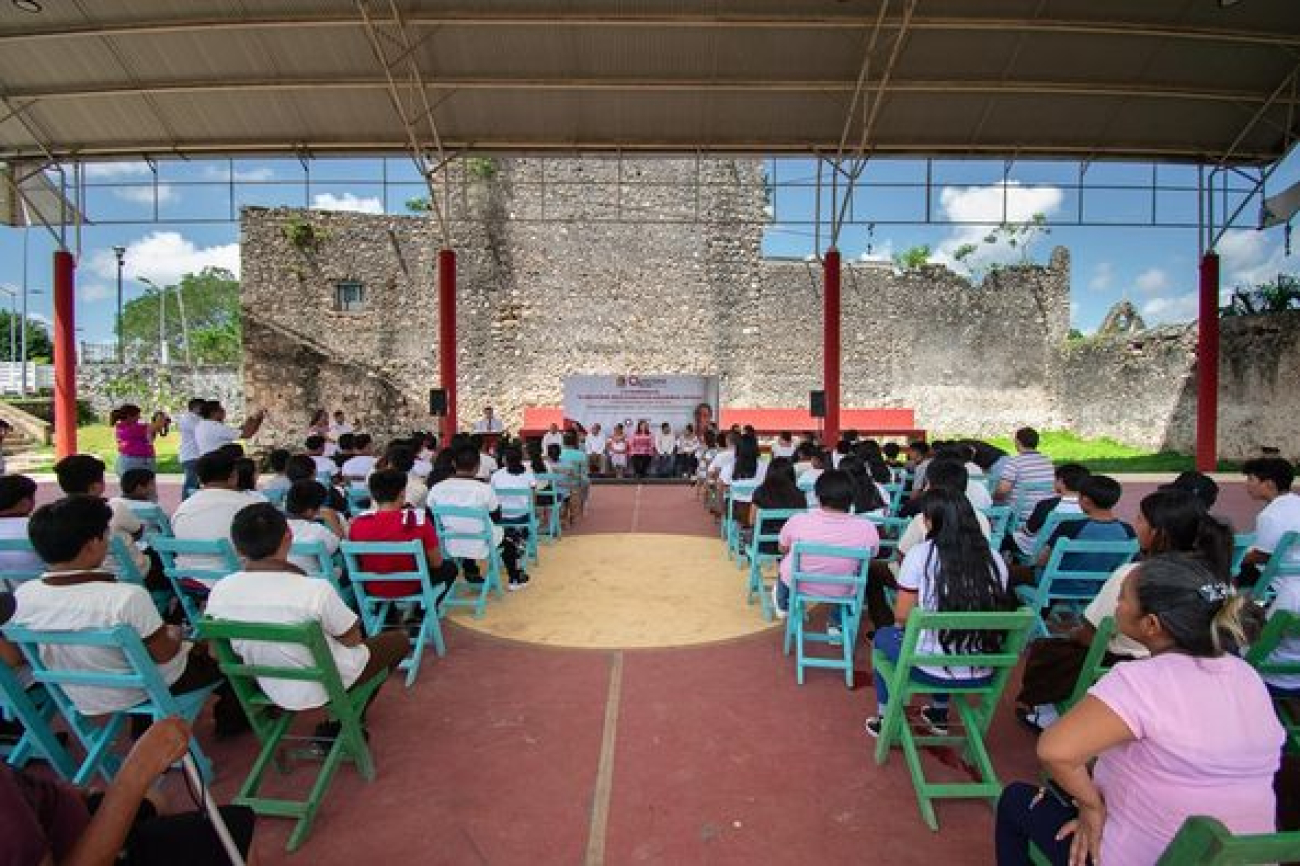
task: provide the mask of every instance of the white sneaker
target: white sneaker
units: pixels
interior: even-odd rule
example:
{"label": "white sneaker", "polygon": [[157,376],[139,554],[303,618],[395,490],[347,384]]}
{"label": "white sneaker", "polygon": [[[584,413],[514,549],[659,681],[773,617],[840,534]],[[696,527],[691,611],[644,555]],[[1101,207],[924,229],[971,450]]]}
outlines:
{"label": "white sneaker", "polygon": [[778,580],[773,586],[771,590],[771,597],[772,603],[776,616],[779,620],[785,620],[788,616],[788,612],[780,607],[777,588],[780,583],[779,577]]}
{"label": "white sneaker", "polygon": [[508,591],[512,592],[526,589],[531,578],[525,573],[520,575],[519,580],[512,580],[508,581]]}
{"label": "white sneaker", "polygon": [[842,631],[841,627],[833,624],[828,624],[827,629],[827,635],[829,639],[829,643],[833,645],[842,645]]}

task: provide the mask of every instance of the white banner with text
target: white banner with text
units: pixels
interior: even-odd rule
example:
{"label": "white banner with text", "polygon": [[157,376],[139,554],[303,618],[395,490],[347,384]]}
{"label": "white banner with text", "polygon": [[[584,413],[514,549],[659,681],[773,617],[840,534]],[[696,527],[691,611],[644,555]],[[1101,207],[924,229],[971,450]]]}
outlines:
{"label": "white banner with text", "polygon": [[718,377],[691,375],[587,375],[566,377],[563,385],[565,417],[576,421],[589,430],[598,422],[605,433],[610,433],[616,424],[624,425],[627,433],[631,434],[639,421],[646,420],[656,432],[665,421],[677,433],[688,423],[697,426],[716,423],[719,392]]}

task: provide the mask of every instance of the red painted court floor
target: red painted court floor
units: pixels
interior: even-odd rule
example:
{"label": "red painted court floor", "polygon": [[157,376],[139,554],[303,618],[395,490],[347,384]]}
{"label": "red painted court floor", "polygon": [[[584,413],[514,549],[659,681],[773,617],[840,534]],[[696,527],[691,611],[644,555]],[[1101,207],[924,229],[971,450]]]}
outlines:
{"label": "red painted court floor", "polygon": [[[866,647],[859,647],[857,687],[850,692],[833,672],[810,672],[807,685],[797,686],[791,660],[782,655],[780,630],[702,647],[623,651],[563,650],[499,640],[448,623],[446,658],[429,656],[413,689],[395,679],[386,684],[369,716],[377,779],[365,784],[349,765],[339,770],[309,839],[295,855],[283,850],[292,823],[264,817],[254,845],[258,864],[615,864],[992,863],[993,812],[986,803],[949,801],[939,805],[940,832],[923,825],[900,751],[878,767],[861,723],[874,709]],[[717,530],[687,487],[597,486],[576,532],[647,532],[706,535]],[[988,741],[1002,781],[1035,778],[1034,736],[1016,725],[1006,697]],[[198,731],[218,769],[217,798],[226,801],[243,779],[255,751],[251,736],[214,744],[204,721]],[[1232,484],[1223,498],[1239,525],[1250,526],[1254,511]],[[273,788],[302,792],[316,766],[305,762]],[[926,770],[941,778],[962,778],[962,771],[930,757]],[[1124,513],[1154,484],[1128,484]],[[737,604],[743,604],[742,575],[736,571]]]}

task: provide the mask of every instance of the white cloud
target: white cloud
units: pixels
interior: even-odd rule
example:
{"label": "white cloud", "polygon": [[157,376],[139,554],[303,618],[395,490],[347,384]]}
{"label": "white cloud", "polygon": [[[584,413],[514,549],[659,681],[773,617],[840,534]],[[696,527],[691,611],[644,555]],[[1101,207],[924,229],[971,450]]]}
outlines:
{"label": "white cloud", "polygon": [[[274,179],[275,175],[274,170],[269,167],[241,168],[236,164],[233,173],[233,180],[237,182],[262,182]],[[231,171],[227,166],[209,165],[204,167],[203,174],[206,179],[210,180],[227,182],[231,180]]]}
{"label": "white cloud", "polygon": [[1149,325],[1186,322],[1195,320],[1198,315],[1198,293],[1193,291],[1183,294],[1166,297],[1155,297],[1143,303],[1139,312]]}
{"label": "white cloud", "polygon": [[[133,280],[144,277],[164,286],[177,283],[186,273],[196,273],[209,266],[225,268],[238,276],[240,269],[240,251],[237,243],[201,248],[177,232],[158,231],[126,244],[124,276]],[[116,259],[111,249],[99,249],[88,255],[86,267],[89,271],[106,280],[115,280],[117,270]]]}
{"label": "white cloud", "polygon": [[1271,232],[1246,229],[1235,229],[1225,233],[1218,246],[1218,252],[1221,258],[1221,284],[1226,287],[1249,286],[1273,281],[1279,273],[1294,272],[1297,268],[1295,262],[1287,261],[1279,232]]}
{"label": "white cloud", "polygon": [[1096,264],[1089,282],[1089,287],[1091,290],[1101,292],[1111,288],[1114,282],[1114,269],[1112,263],[1103,261]]}
{"label": "white cloud", "polygon": [[[113,194],[124,201],[140,205],[152,207],[155,201],[155,186],[128,186],[112,189]],[[159,183],[156,187],[156,199],[159,205],[170,203],[179,199],[179,195],[171,185]]]}
{"label": "white cloud", "polygon": [[[940,212],[950,221],[966,224],[957,226],[937,246],[931,260],[962,271],[1018,260],[1022,253],[1021,248],[1013,248],[1004,236],[988,243],[991,229],[1005,222],[1009,224],[1026,223],[1039,214],[1049,217],[1060,208],[1064,197],[1063,189],[1051,186],[1025,186],[1017,181],[1005,181],[990,186],[970,187],[944,187],[940,195]],[[974,245],[977,250],[962,262],[957,262],[953,257],[956,251],[967,245]]]}
{"label": "white cloud", "polygon": [[375,214],[382,214],[384,211],[382,201],[377,197],[361,197],[348,192],[341,195],[336,195],[332,193],[323,193],[313,196],[312,205],[314,209],[341,211],[352,211]]}
{"label": "white cloud", "polygon": [[116,286],[97,282],[77,283],[76,290],[77,298],[82,301],[98,301],[116,297]]}
{"label": "white cloud", "polygon": [[1134,283],[1136,289],[1146,295],[1160,295],[1168,290],[1172,284],[1167,272],[1160,268],[1152,267],[1139,274]]}
{"label": "white cloud", "polygon": [[152,169],[147,162],[140,161],[136,162],[95,162],[84,164],[84,174],[87,179],[98,180],[109,180],[152,175]]}

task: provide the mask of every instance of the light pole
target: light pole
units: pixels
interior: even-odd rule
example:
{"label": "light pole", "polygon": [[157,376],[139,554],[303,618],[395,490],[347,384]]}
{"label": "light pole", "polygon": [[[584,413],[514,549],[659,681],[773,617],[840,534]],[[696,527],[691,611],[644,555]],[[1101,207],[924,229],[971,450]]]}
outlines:
{"label": "light pole", "polygon": [[26,397],[28,393],[27,336],[28,300],[29,295],[28,274],[28,242],[30,227],[25,225],[23,229],[22,272],[22,317],[20,329],[20,360],[21,368],[20,389],[22,397]]}
{"label": "light pole", "polygon": [[157,295],[159,307],[159,363],[165,367],[170,362],[165,330],[165,301],[166,297],[165,290],[149,279],[143,276],[136,278],[142,283],[154,289]]}
{"label": "light pole", "polygon": [[117,264],[116,303],[116,357],[119,364],[124,363],[123,334],[123,270],[126,248],[122,246],[114,246],[113,251],[115,255]]}

